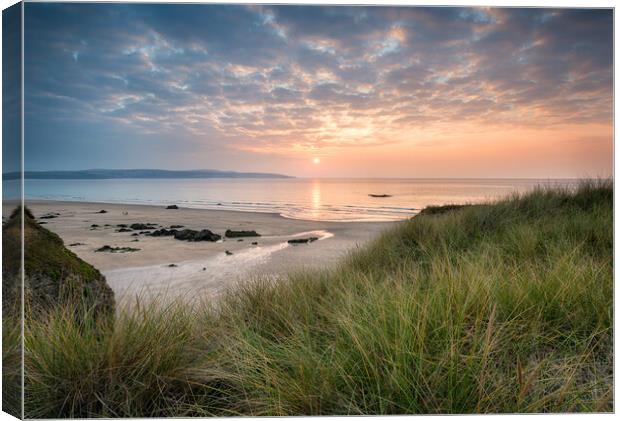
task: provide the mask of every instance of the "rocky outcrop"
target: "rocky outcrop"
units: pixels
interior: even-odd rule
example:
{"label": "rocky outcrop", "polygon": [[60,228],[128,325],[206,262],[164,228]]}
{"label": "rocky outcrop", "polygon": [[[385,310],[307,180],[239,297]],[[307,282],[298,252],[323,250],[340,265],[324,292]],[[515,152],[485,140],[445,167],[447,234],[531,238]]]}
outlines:
{"label": "rocky outcrop", "polygon": [[130,225],[130,228],[133,230],[150,230],[158,228],[152,224],[138,223],[134,223]]}
{"label": "rocky outcrop", "polygon": [[249,231],[239,230],[241,231],[235,231],[229,229],[225,231],[225,237],[229,238],[250,237],[260,237],[260,234],[253,230]]}
{"label": "rocky outcrop", "polygon": [[310,237],[308,238],[292,239],[287,241],[290,244],[305,244],[313,242],[318,240],[320,238],[316,237]]}
{"label": "rocky outcrop", "polygon": [[[25,208],[24,229],[24,269],[25,273],[24,288],[26,311],[33,315],[42,314],[60,304],[70,304],[75,310],[76,316],[82,318],[86,313],[97,316],[113,316],[115,307],[114,293],[107,283],[105,277],[96,269],[65,247],[61,238],[40,225],[29,211]],[[21,210],[17,208],[3,227],[3,308],[7,308],[20,299],[22,282],[20,275],[21,247]]]}
{"label": "rocky outcrop", "polygon": [[163,228],[162,229],[156,230],[150,233],[151,234],[146,233],[146,234],[154,237],[173,236],[178,232],[175,228],[170,230]]}
{"label": "rocky outcrop", "polygon": [[178,231],[174,234],[174,238],[178,240],[187,241],[209,241],[214,242],[220,240],[221,236],[210,231],[211,230],[205,229],[199,231],[187,229],[183,229],[185,230]]}
{"label": "rocky outcrop", "polygon": [[196,242],[201,241],[209,241],[213,242],[221,240],[221,236],[207,229],[200,230],[200,231],[188,229],[180,230],[172,229],[168,230],[168,229],[163,228],[158,230],[157,230],[148,235],[156,237],[169,236],[173,236],[176,240]]}
{"label": "rocky outcrop", "polygon": [[180,208],[176,205],[170,205],[165,208],[167,209],[178,209]]}
{"label": "rocky outcrop", "polygon": [[132,252],[139,251],[140,249],[128,247],[112,247],[108,245],[105,245],[95,250],[95,252],[102,252],[119,253]]}

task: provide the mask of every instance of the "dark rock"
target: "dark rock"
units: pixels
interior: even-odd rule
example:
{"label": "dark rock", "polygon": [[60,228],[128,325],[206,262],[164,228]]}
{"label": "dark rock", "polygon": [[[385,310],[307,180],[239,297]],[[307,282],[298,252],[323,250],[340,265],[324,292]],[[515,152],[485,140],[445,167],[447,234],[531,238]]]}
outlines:
{"label": "dark rock", "polygon": [[108,224],[105,224],[104,227],[109,227],[112,225]]}
{"label": "dark rock", "polygon": [[94,251],[96,252],[102,252],[119,253],[132,252],[139,251],[140,249],[128,247],[112,247],[108,245],[105,245]]}
{"label": "dark rock", "polygon": [[126,228],[121,228],[115,231],[120,233],[124,232],[130,232],[133,230]]}
{"label": "dark rock", "polygon": [[47,224],[47,222],[46,222],[42,221],[44,222],[39,222],[40,225]]}
{"label": "dark rock", "polygon": [[176,205],[170,205],[165,208],[167,209],[178,209],[180,208]]}
{"label": "dark rock", "polygon": [[103,210],[101,210],[98,212],[96,213],[103,214],[108,213],[106,212],[108,211],[101,209]]}
{"label": "dark rock", "polygon": [[254,245],[258,245],[258,242],[253,242],[250,244]]}
{"label": "dark rock", "polygon": [[174,236],[177,232],[177,230],[169,230],[162,228],[163,229],[156,230],[150,233],[151,234],[147,233],[147,235],[148,235],[156,237],[165,236]]}
{"label": "dark rock", "polygon": [[171,225],[170,228],[173,229],[183,228],[185,226],[181,225]]}
{"label": "dark rock", "polygon": [[253,230],[249,231],[238,231],[230,230],[231,229],[225,231],[225,237],[229,238],[248,237],[260,237],[260,234]]}
{"label": "dark rock", "polygon": [[77,243],[72,243],[68,245],[70,246],[76,246],[85,245],[84,243],[76,242]]}
{"label": "dark rock", "polygon": [[310,237],[308,238],[294,239],[288,240],[288,243],[291,244],[305,244],[313,242],[318,240],[318,237]]}
{"label": "dark rock", "polygon": [[139,239],[135,239],[130,242],[139,242]]}
{"label": "dark rock", "polygon": [[210,231],[211,230],[204,229],[199,231],[195,230],[188,229],[180,230],[172,229],[168,230],[164,228],[150,232],[150,236],[158,237],[165,236],[174,236],[175,239],[182,241],[189,241],[193,242],[202,241],[210,241],[214,242],[220,240],[221,236]]}
{"label": "dark rock", "polygon": [[126,228],[129,226],[126,224],[117,224],[116,226],[120,228]]}
{"label": "dark rock", "polygon": [[206,267],[203,267],[202,270],[205,271],[206,271]]}
{"label": "dark rock", "polygon": [[139,233],[132,233],[131,236],[134,237],[139,236]]}
{"label": "dark rock", "polygon": [[174,234],[174,238],[178,240],[195,242],[198,241],[209,241],[214,242],[220,240],[221,236],[210,231],[211,230],[204,229],[200,231],[193,230],[187,229],[181,230],[183,231],[178,231]]}
{"label": "dark rock", "polygon": [[228,250],[226,250],[225,253],[227,255],[233,255],[233,253]]}
{"label": "dark rock", "polygon": [[243,242],[244,240],[241,238],[236,241],[240,242]]}
{"label": "dark rock", "polygon": [[174,268],[172,267],[178,267],[176,264],[172,263],[173,264],[169,264],[168,267]]}
{"label": "dark rock", "polygon": [[58,213],[49,213],[45,215],[40,217],[40,219],[51,219],[56,218],[61,215]]}
{"label": "dark rock", "polygon": [[178,240],[189,241],[193,241],[197,233],[197,231],[193,230],[185,229],[181,231],[177,231],[174,235],[174,238]]}
{"label": "dark rock", "polygon": [[93,224],[89,227],[94,228],[99,227],[99,225],[97,224]]}
{"label": "dark rock", "polygon": [[150,224],[139,223],[135,223],[130,225],[130,228],[134,230],[149,230],[156,229],[156,227]]}
{"label": "dark rock", "polygon": [[370,197],[379,198],[383,198],[392,197],[392,195],[386,194],[369,194]]}
{"label": "dark rock", "polygon": [[152,232],[150,231],[140,231],[139,234],[149,234]]}

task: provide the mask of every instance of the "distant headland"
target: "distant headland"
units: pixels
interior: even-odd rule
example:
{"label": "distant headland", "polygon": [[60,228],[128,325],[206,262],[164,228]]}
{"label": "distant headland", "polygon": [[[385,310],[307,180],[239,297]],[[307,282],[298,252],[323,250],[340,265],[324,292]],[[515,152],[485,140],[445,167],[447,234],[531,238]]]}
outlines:
{"label": "distant headland", "polygon": [[[25,171],[24,176],[27,179],[139,179],[170,179],[193,178],[295,178],[290,176],[273,173],[241,172],[213,170],[209,169],[195,170],[173,170],[151,169],[89,169],[87,170],[47,171]],[[3,179],[8,180],[20,179],[20,172],[3,173]]]}

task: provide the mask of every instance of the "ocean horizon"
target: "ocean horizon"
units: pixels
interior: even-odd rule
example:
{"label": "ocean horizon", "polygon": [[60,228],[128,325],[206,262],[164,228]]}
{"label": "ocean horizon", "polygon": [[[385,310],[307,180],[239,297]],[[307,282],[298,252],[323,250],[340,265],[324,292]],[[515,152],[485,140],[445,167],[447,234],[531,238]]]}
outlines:
{"label": "ocean horizon", "polygon": [[[287,218],[308,220],[352,222],[357,221],[397,221],[412,217],[425,207],[431,205],[478,203],[493,201],[514,193],[524,193],[538,186],[572,186],[577,184],[578,179],[507,179],[387,178],[298,178],[276,179],[235,178],[175,179],[133,179],[61,180],[25,179],[25,200],[44,200],[153,205],[175,205],[191,208],[270,213],[276,213]],[[8,199],[17,196],[19,180],[3,180],[3,198]]]}

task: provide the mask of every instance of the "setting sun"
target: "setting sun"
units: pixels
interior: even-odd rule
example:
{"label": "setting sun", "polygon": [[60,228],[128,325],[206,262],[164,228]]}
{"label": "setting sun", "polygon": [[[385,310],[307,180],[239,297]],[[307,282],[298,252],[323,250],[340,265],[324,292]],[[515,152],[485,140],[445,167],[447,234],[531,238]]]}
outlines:
{"label": "setting sun", "polygon": [[320,158],[316,157],[314,158],[313,159],[313,163],[315,164],[319,164],[320,162]]}

